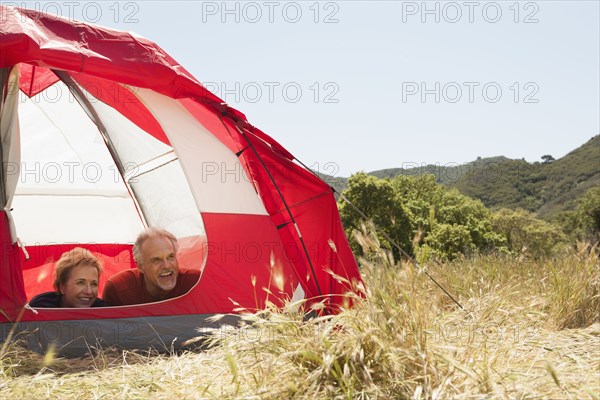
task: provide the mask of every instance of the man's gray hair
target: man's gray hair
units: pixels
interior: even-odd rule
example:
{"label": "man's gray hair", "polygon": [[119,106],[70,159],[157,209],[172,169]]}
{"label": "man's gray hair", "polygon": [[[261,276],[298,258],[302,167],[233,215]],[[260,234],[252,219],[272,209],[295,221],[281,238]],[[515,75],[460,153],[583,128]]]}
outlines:
{"label": "man's gray hair", "polygon": [[137,266],[142,265],[141,247],[145,241],[151,238],[162,237],[166,238],[172,243],[175,253],[179,252],[178,251],[178,245],[177,238],[173,234],[162,228],[154,227],[149,227],[140,233],[137,238],[133,246],[132,252],[134,260]]}

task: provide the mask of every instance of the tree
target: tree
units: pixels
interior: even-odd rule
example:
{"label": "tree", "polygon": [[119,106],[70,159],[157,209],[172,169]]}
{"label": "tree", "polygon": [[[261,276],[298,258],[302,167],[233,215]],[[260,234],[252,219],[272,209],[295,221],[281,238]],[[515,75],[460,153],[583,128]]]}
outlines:
{"label": "tree", "polygon": [[468,228],[464,225],[440,223],[436,225],[425,240],[425,245],[431,249],[431,253],[441,260],[446,261],[455,259],[462,255],[470,255],[476,248],[473,242]]}
{"label": "tree", "polygon": [[[418,244],[425,244],[427,236],[434,230],[437,223],[461,226],[465,227],[471,237],[470,242],[480,251],[487,251],[504,245],[504,239],[493,231],[490,211],[484,206],[482,202],[463,195],[454,189],[449,190],[443,186],[436,183],[434,175],[424,175],[416,177],[395,177],[391,183],[397,188],[405,202],[406,207],[411,211],[411,219],[415,227],[421,231],[421,239]],[[441,244],[442,234],[438,232],[436,242]],[[445,232],[449,232],[448,228]]]}
{"label": "tree", "polygon": [[[434,175],[422,175],[414,177],[398,176],[391,179],[381,179],[362,173],[351,177],[344,195],[368,216],[373,219],[374,223],[401,246],[408,253],[412,255],[418,250],[419,259],[425,261],[430,254],[442,259],[454,259],[461,253],[471,253],[475,251],[488,251],[505,245],[505,238],[493,231],[491,213],[479,200],[475,200],[461,194],[455,190],[449,190],[436,182]],[[346,204],[340,202],[340,214],[349,237],[353,230],[359,230],[361,225],[361,216]],[[379,239],[384,247],[394,250],[394,255],[398,257],[399,253],[380,234]],[[356,251],[359,245],[351,237],[351,244]]]}
{"label": "tree", "polygon": [[415,230],[412,235],[417,234],[417,230],[423,233],[430,231],[432,226],[432,222],[431,213],[435,211],[436,206],[441,202],[445,188],[436,183],[435,176],[430,174],[425,174],[414,177],[402,176],[402,175],[394,177],[391,182],[399,197],[409,212],[410,219]]}
{"label": "tree", "polygon": [[586,193],[582,198],[577,208],[577,212],[579,213],[583,229],[586,230],[589,238],[598,241],[598,236],[600,233],[600,187],[596,187],[587,191]]}
{"label": "tree", "polygon": [[[407,254],[412,254],[411,237],[413,229],[408,215],[409,213],[405,208],[395,189],[387,179],[379,179],[362,172],[349,177],[347,189],[343,193],[346,198],[372,220],[374,224],[398,244]],[[360,229],[363,218],[350,206],[341,200],[339,206],[340,216],[348,237],[350,237],[350,243],[354,251],[361,253],[360,247],[352,236],[352,232]],[[379,239],[383,247],[391,249],[398,260],[401,252],[393,246],[383,235],[379,233]]]}
{"label": "tree", "polygon": [[600,239],[600,187],[595,187],[590,189],[582,196],[575,201],[575,208],[574,210],[563,213],[560,219],[564,229],[571,237],[577,240],[587,241],[593,244],[597,243]]}
{"label": "tree", "polygon": [[516,254],[524,254],[536,257],[541,257],[551,255],[557,248],[566,243],[566,238],[562,231],[555,225],[536,218],[534,214],[523,209],[512,210],[503,208],[493,214],[493,229],[505,237],[508,245],[508,250]]}
{"label": "tree", "polygon": [[550,162],[555,161],[555,159],[552,155],[547,154],[542,156],[541,159],[545,161],[542,162],[545,164],[552,163]]}

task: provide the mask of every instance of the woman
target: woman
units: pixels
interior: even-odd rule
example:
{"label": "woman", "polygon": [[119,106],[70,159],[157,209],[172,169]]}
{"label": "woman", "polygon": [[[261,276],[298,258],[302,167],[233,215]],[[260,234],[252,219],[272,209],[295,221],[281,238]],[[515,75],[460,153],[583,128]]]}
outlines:
{"label": "woman", "polygon": [[82,248],[75,248],[67,252],[63,253],[56,265],[54,286],[57,291],[43,293],[36,296],[29,302],[30,307],[66,307],[75,308],[100,307],[108,305],[98,297],[99,278],[102,271],[102,267],[99,260],[87,250]]}

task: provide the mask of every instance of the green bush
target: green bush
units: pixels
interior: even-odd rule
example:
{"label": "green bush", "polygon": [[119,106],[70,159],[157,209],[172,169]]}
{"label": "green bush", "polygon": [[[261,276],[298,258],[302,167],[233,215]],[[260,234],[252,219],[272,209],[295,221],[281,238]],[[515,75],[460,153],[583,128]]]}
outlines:
{"label": "green bush", "polygon": [[581,197],[575,201],[575,210],[563,213],[558,219],[565,231],[573,239],[592,243],[593,244],[598,243],[600,239],[600,187],[596,187],[589,190]]}
{"label": "green bush", "polygon": [[[413,226],[409,217],[409,212],[405,207],[397,191],[388,180],[376,178],[361,172],[352,176],[349,180],[347,188],[343,193],[348,200],[364,213],[386,234],[407,252],[412,253],[411,243]],[[357,254],[363,254],[360,246],[351,233],[356,230],[360,230],[363,219],[351,206],[340,200],[339,208],[341,219],[344,225],[353,250]],[[379,232],[378,238],[382,246],[389,249],[393,249],[395,257],[400,257],[399,251]]]}
{"label": "green bush", "polygon": [[[464,253],[485,252],[505,246],[506,239],[493,230],[492,213],[479,201],[470,198],[436,183],[434,175],[423,175],[415,177],[399,176],[391,179],[381,179],[362,173],[351,176],[348,182],[348,187],[343,194],[355,205],[371,218],[377,227],[398,243],[404,251],[412,256],[417,253],[424,262],[432,255],[440,259],[451,260]],[[352,208],[340,200],[340,214],[349,237],[361,227],[362,217]],[[381,234],[379,240],[384,248],[392,249],[397,258],[400,254]],[[363,254],[353,237],[351,244],[358,254]]]}
{"label": "green bush", "polygon": [[474,251],[476,247],[471,238],[471,235],[466,226],[462,225],[441,223],[442,224],[436,224],[425,240],[425,246],[428,246],[431,250],[432,255],[443,261],[449,260],[453,260],[464,254],[470,254]]}
{"label": "green bush", "polygon": [[551,223],[536,218],[534,214],[528,211],[522,209],[512,210],[503,208],[493,214],[493,226],[494,230],[506,238],[508,250],[516,254],[523,254],[535,257],[541,257],[551,255],[566,244],[566,237],[559,227]]}

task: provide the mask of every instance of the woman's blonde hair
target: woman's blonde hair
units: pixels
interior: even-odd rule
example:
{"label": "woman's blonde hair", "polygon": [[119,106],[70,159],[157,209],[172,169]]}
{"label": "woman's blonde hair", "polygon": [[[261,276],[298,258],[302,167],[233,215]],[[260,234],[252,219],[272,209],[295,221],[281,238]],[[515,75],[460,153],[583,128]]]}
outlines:
{"label": "woman's blonde hair", "polygon": [[91,266],[96,268],[98,272],[98,277],[102,273],[103,268],[99,260],[91,252],[83,248],[77,247],[62,254],[55,267],[55,273],[54,288],[58,291],[60,291],[60,286],[65,284],[69,278],[73,269],[78,266],[81,265]]}

